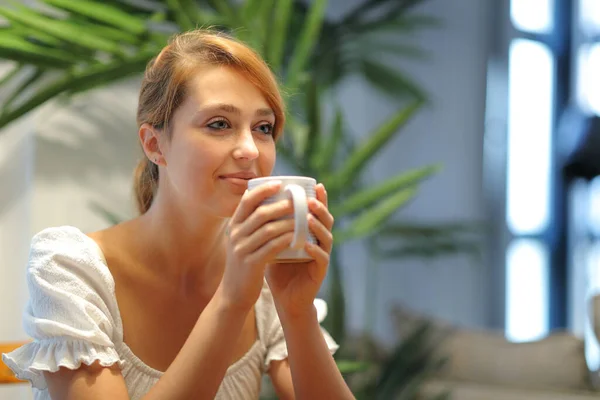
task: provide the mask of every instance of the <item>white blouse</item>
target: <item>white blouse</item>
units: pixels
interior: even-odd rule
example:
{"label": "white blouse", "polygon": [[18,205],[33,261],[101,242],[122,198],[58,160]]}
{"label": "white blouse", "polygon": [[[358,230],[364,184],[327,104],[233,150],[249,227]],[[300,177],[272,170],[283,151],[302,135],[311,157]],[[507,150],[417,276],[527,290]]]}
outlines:
{"label": "white blouse", "polygon": [[[26,275],[30,297],[24,313],[24,328],[33,341],[9,353],[1,355],[4,362],[20,379],[31,381],[35,400],[50,400],[43,371],[55,372],[61,367],[76,369],[83,364],[89,365],[97,361],[104,366],[119,365],[131,399],[141,399],[159,379],[163,373],[143,363],[131,350],[123,340],[123,328],[115,293],[115,282],[107,266],[105,258],[95,241],[75,227],[64,226],[45,229],[32,238],[29,262]],[[244,356],[229,367],[217,393],[216,399],[259,399],[262,374],[267,371],[272,360],[282,360],[288,356],[282,328],[266,281],[255,307],[258,339]],[[323,334],[332,353],[339,347],[324,329]]]}

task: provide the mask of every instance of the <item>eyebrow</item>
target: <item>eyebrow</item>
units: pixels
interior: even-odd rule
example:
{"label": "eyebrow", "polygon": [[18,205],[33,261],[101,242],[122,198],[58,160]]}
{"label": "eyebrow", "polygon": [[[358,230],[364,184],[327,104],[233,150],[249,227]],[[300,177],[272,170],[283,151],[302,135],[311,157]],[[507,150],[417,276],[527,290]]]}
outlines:
{"label": "eyebrow", "polygon": [[[203,109],[202,111],[207,110],[220,110],[225,112],[234,114],[241,115],[241,110],[237,107],[231,104],[221,103],[217,104],[211,105]],[[261,108],[256,111],[255,115],[263,117],[270,116],[274,116],[274,111],[270,108]]]}

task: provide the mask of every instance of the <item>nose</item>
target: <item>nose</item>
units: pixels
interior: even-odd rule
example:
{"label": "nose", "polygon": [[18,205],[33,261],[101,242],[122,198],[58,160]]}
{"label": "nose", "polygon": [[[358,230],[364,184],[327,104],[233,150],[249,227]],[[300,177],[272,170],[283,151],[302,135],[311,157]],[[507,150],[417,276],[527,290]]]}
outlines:
{"label": "nose", "polygon": [[251,131],[245,131],[240,134],[236,144],[233,154],[234,158],[238,159],[247,160],[253,160],[257,158],[259,154],[259,151],[256,145],[254,138]]}

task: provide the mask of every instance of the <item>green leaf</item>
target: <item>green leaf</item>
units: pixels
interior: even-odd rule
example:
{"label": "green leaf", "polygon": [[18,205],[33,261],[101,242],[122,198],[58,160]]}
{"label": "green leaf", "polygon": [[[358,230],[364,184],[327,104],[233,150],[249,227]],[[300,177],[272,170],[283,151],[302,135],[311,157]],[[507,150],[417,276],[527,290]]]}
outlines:
{"label": "green leaf", "polygon": [[329,309],[328,315],[323,322],[323,326],[338,343],[343,346],[345,339],[346,306],[345,299],[345,295],[342,284],[343,280],[342,269],[340,262],[338,250],[334,247],[331,253],[329,269],[329,288],[327,301]]}
{"label": "green leaf", "polygon": [[349,227],[341,231],[335,232],[334,236],[337,243],[370,235],[381,229],[383,224],[400,208],[412,199],[417,193],[417,187],[411,187],[402,190],[382,200],[375,206],[360,213],[349,225]]}
{"label": "green leaf", "polygon": [[335,155],[339,148],[342,140],[343,132],[343,115],[341,109],[337,105],[333,125],[326,140],[322,138],[321,142],[326,142],[314,151],[315,159],[313,162],[314,168],[317,172],[318,175],[324,175],[331,167],[335,158]]}
{"label": "green leaf", "polygon": [[358,361],[344,360],[336,360],[337,367],[342,374],[349,374],[368,370],[371,364],[367,362]]}
{"label": "green leaf", "polygon": [[274,0],[246,0],[240,9],[239,13],[243,22],[244,28],[240,33],[244,39],[251,47],[257,51],[266,59],[266,51],[267,39],[270,29],[273,24],[271,18]]}
{"label": "green leaf", "polygon": [[37,44],[41,44],[47,47],[53,47],[55,48],[61,46],[62,41],[50,35],[44,33],[34,28],[17,23],[13,21],[11,24],[11,28],[6,31],[15,34],[15,36],[21,37],[30,41]]}
{"label": "green leaf", "polygon": [[412,80],[404,75],[399,71],[369,58],[364,58],[361,63],[361,69],[366,79],[375,87],[384,93],[397,98],[398,96],[407,95],[419,99],[424,99],[427,97],[421,88]]}
{"label": "green leaf", "polygon": [[143,72],[148,61],[154,56],[155,51],[139,53],[135,56],[125,60],[117,60],[107,64],[98,64],[85,69],[67,74],[41,88],[30,98],[24,103],[14,109],[9,110],[0,116],[0,129],[20,117],[51,99],[70,90],[75,92],[80,87],[88,88],[106,84]]}
{"label": "green leaf", "polygon": [[308,129],[303,149],[303,163],[309,165],[310,163],[316,148],[319,148],[319,142],[321,138],[321,119],[320,110],[321,106],[320,101],[321,95],[319,89],[315,80],[311,80],[307,88],[305,109],[307,113],[307,121]]}
{"label": "green leaf", "polygon": [[195,0],[178,0],[179,4],[182,9],[186,14],[191,21],[194,27],[200,23],[206,18],[208,14],[203,11],[200,7],[200,3]]}
{"label": "green leaf", "polygon": [[308,135],[308,131],[309,127],[303,122],[298,120],[294,115],[288,114],[286,120],[286,128],[285,140],[290,143],[291,150],[292,150],[297,162],[304,164],[303,156],[304,156],[303,152]]}
{"label": "green leaf", "polygon": [[98,1],[86,0],[41,0],[47,4],[74,13],[82,15],[93,20],[101,22],[105,24],[110,25],[135,35],[140,35],[146,31],[146,26],[144,21],[120,9]]}
{"label": "green leaf", "polygon": [[115,54],[121,54],[122,50],[119,45],[113,42],[99,37],[87,31],[84,27],[76,25],[71,22],[51,19],[31,11],[25,7],[19,6],[18,10],[0,7],[0,15],[6,17],[9,21],[18,23],[35,28],[42,32],[63,40],[83,47]]}
{"label": "green leaf", "polygon": [[267,59],[272,68],[276,71],[280,70],[283,60],[283,56],[287,37],[290,15],[291,17],[294,2],[291,0],[278,0],[275,6],[272,28],[270,32],[270,40],[267,46]]}
{"label": "green leaf", "polygon": [[179,26],[180,30],[184,31],[191,30],[195,27],[190,15],[187,13],[179,0],[165,0],[169,8],[173,13],[176,21]]}
{"label": "green leaf", "polygon": [[337,218],[362,210],[371,206],[380,200],[399,190],[416,184],[436,173],[440,170],[441,166],[435,165],[415,169],[388,179],[374,186],[365,189],[352,195],[340,205],[333,205],[330,212]]}
{"label": "green leaf", "polygon": [[62,51],[57,49],[52,49],[34,44],[22,38],[13,35],[5,31],[0,33],[0,58],[13,60],[25,64],[30,64],[42,67],[51,68],[63,68],[70,67],[74,61],[71,54]]}
{"label": "green leaf", "polygon": [[[141,36],[137,36],[129,32],[121,30],[105,25],[99,24],[92,20],[91,20],[84,16],[75,14],[71,14],[65,21],[81,27],[85,27],[86,31],[87,31],[110,41],[127,43],[134,45],[138,44],[144,38]],[[61,43],[66,44],[62,40]]]}
{"label": "green leaf", "polygon": [[301,79],[301,76],[319,37],[319,34],[323,24],[324,15],[327,3],[327,0],[314,0],[308,14],[297,42],[294,47],[294,51],[289,62],[287,73],[286,86],[291,92],[295,91]]}
{"label": "green leaf", "polygon": [[[408,337],[399,344],[383,365],[375,387],[374,399],[395,399],[399,394],[412,392],[428,378],[440,370],[446,361],[435,354],[435,342],[430,324],[426,322],[421,324],[410,333]],[[415,399],[409,396],[401,398],[408,399]]]}
{"label": "green leaf", "polygon": [[5,100],[2,106],[2,110],[7,110],[17,98],[25,93],[28,88],[29,88],[41,79],[44,75],[45,71],[39,68],[35,68],[26,79],[24,79],[18,87],[14,89],[10,96]]}
{"label": "green leaf", "polygon": [[485,225],[474,222],[460,222],[429,224],[420,224],[401,222],[399,223],[389,223],[377,234],[376,251],[382,258],[391,259],[402,257],[425,258],[432,258],[450,254],[467,254],[481,259],[482,241]]}
{"label": "green leaf", "polygon": [[212,0],[211,2],[219,13],[228,21],[228,26],[234,29],[238,29],[243,27],[243,21],[241,20],[233,6],[226,0]]}
{"label": "green leaf", "polygon": [[417,241],[406,244],[396,244],[393,249],[379,251],[381,259],[416,258],[436,258],[442,256],[453,254],[470,254],[476,256],[480,256],[481,252],[481,244],[475,241],[465,241],[458,239],[453,239],[446,241]]}
{"label": "green leaf", "polygon": [[359,176],[361,171],[364,167],[380,149],[387,144],[401,127],[405,125],[421,107],[423,104],[423,100],[415,100],[406,107],[400,110],[387,120],[377,129],[373,133],[368,135],[338,170],[332,175],[324,180],[325,186],[335,191],[339,190],[346,185],[352,180]]}
{"label": "green leaf", "polygon": [[454,223],[420,224],[402,222],[404,223],[389,224],[384,228],[380,234],[384,238],[388,237],[393,238],[420,238],[426,240],[430,240],[434,238],[449,238],[458,235],[464,235],[468,234],[481,235],[485,226],[481,223],[468,223],[458,222]]}

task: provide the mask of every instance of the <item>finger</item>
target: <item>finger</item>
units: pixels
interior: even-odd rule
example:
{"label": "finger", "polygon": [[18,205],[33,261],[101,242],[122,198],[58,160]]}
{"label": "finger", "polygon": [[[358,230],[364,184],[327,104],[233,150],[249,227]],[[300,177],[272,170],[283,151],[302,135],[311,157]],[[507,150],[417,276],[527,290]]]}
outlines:
{"label": "finger", "polygon": [[291,245],[294,236],[293,232],[288,232],[274,239],[269,241],[259,248],[256,251],[249,255],[248,260],[249,261],[254,264],[267,264],[272,262],[276,259],[277,255],[286,249]]}
{"label": "finger", "polygon": [[251,190],[247,190],[244,194],[231,220],[232,223],[238,223],[244,221],[265,199],[279,192],[281,185],[281,181],[270,181]]}
{"label": "finger", "polygon": [[332,230],[334,223],[334,218],[331,214],[327,208],[325,204],[318,200],[314,199],[309,199],[308,204],[309,202],[309,210],[317,219],[323,223],[327,229]]}
{"label": "finger", "polygon": [[239,246],[241,246],[241,250],[246,254],[250,254],[266,244],[268,242],[289,232],[294,233],[295,221],[292,219],[284,219],[282,220],[278,220],[265,224],[248,236],[241,239]]}
{"label": "finger", "polygon": [[327,192],[323,184],[319,183],[316,187],[316,197],[321,203],[325,205],[326,208],[328,208],[328,197]]}
{"label": "finger", "polygon": [[330,258],[329,253],[325,251],[320,247],[311,243],[307,242],[305,246],[305,251],[314,259],[317,266],[319,266],[318,273],[321,281],[324,278],[327,272],[327,268],[329,264]]}
{"label": "finger", "polygon": [[324,226],[324,224],[312,215],[308,215],[309,229],[313,233],[319,244],[322,249],[327,252],[330,252],[332,247],[333,241],[333,237],[331,231]]}
{"label": "finger", "polygon": [[250,216],[236,227],[232,233],[232,237],[239,237],[241,238],[251,236],[256,231],[268,223],[282,218],[292,214],[293,212],[293,202],[289,199],[285,199],[274,203],[259,205]]}

